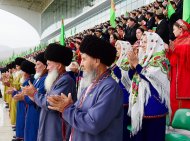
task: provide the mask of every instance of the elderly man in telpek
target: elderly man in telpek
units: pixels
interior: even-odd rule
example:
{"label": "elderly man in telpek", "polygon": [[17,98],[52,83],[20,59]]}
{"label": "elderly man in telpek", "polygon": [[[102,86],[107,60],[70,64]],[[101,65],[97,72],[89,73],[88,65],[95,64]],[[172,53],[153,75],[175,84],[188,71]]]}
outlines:
{"label": "elderly man in telpek", "polygon": [[47,64],[48,74],[45,81],[45,86],[47,93],[44,95],[37,92],[34,95],[34,100],[35,102],[41,109],[39,124],[39,127],[37,140],[40,141],[67,141],[69,140],[70,132],[70,125],[66,122],[64,120],[61,113],[59,112],[48,109],[49,102],[48,104],[47,100],[47,96],[58,95],[62,93],[69,94],[67,93],[72,93],[72,97],[76,100],[76,88],[75,83],[74,81],[66,71],[64,66],[68,66],[71,63],[73,55],[71,50],[69,48],[62,46],[58,44],[49,44],[47,48],[44,55],[47,60]]}
{"label": "elderly man in telpek", "polygon": [[110,76],[110,70],[106,68],[108,68],[114,61],[116,57],[116,50],[111,44],[96,37],[92,36],[86,36],[86,38],[82,41],[80,49],[82,58],[81,65],[83,69],[83,77],[81,80],[80,87],[78,93],[81,95],[78,101],[75,103],[72,102],[71,94],[68,95],[68,97],[62,94],[61,96],[49,96],[48,101],[50,105],[49,108],[55,110],[62,112],[62,116],[72,127],[70,141],[122,141],[123,121],[123,94],[121,89],[117,82]]}

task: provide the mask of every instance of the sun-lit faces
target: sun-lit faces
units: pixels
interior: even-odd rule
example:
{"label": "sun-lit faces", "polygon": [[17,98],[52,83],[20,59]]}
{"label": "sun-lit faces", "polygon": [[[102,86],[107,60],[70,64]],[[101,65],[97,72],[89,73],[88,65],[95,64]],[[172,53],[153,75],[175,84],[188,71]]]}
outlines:
{"label": "sun-lit faces", "polygon": [[41,73],[45,70],[46,66],[46,64],[45,66],[42,62],[38,61],[37,60],[35,68],[36,72],[37,73]]}
{"label": "sun-lit faces", "polygon": [[180,36],[182,33],[182,28],[180,28],[174,25],[173,28],[173,32],[175,36],[176,37]]}
{"label": "sun-lit faces", "polygon": [[49,61],[48,59],[47,64],[48,73],[49,72],[51,72],[56,69],[57,71],[58,67],[60,67],[60,63],[55,62],[53,61]]}
{"label": "sun-lit faces", "polygon": [[92,71],[92,70],[97,68],[100,62],[100,60],[98,59],[93,58],[88,55],[84,53],[81,54],[81,60],[82,58],[81,63],[81,67],[83,70],[84,71],[88,73]]}
{"label": "sun-lit faces", "polygon": [[143,36],[141,40],[141,46],[140,47],[144,50],[142,51],[146,52],[147,44],[147,36]]}
{"label": "sun-lit faces", "polygon": [[120,43],[116,42],[115,47],[117,51],[117,57],[119,57],[121,53],[121,47]]}
{"label": "sun-lit faces", "polygon": [[21,70],[20,66],[18,65],[16,65],[16,69],[17,71]]}
{"label": "sun-lit faces", "polygon": [[137,29],[136,32],[136,36],[138,40],[141,39],[143,32],[139,29]]}

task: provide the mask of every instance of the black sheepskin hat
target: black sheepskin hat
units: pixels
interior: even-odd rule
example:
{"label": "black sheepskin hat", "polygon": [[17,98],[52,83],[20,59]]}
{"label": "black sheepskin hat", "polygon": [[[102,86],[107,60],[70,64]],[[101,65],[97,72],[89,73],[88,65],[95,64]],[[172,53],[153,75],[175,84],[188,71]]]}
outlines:
{"label": "black sheepskin hat", "polygon": [[86,36],[82,42],[80,47],[80,51],[81,53],[85,53],[90,56],[94,58],[97,58],[101,60],[99,61],[107,66],[109,66],[115,61],[116,55],[116,51],[115,47],[113,47],[110,43],[103,40],[95,36],[89,35],[87,36]]}
{"label": "black sheepskin hat", "polygon": [[21,66],[21,63],[26,60],[26,59],[19,57],[15,59],[15,65]]}
{"label": "black sheepskin hat", "polygon": [[14,68],[16,68],[16,65],[14,60],[11,64],[11,69]]}
{"label": "black sheepskin hat", "polygon": [[45,51],[45,59],[56,62],[58,62],[64,65],[65,66],[69,66],[72,60],[73,56],[72,50],[71,49],[61,45],[59,44],[53,43],[48,45],[46,50]]}
{"label": "black sheepskin hat", "polygon": [[21,65],[21,69],[22,71],[27,73],[30,74],[35,74],[35,64],[27,60],[26,60],[22,62]]}
{"label": "black sheepskin hat", "polygon": [[11,69],[15,68],[16,66],[14,61],[12,62],[11,63],[6,65],[6,67],[8,70]]}
{"label": "black sheepskin hat", "polygon": [[47,61],[44,56],[44,52],[39,53],[38,55],[36,55],[34,59],[37,61],[35,62],[39,61],[43,63],[45,65],[47,65]]}

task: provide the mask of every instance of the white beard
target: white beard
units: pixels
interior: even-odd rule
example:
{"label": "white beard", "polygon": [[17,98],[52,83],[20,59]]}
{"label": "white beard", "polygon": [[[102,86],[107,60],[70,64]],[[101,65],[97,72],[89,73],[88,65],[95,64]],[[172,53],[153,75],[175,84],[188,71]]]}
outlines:
{"label": "white beard", "polygon": [[53,72],[48,72],[48,74],[45,80],[45,88],[48,93],[50,91],[53,84],[57,78],[58,77],[58,73],[56,69],[54,70],[51,71]]}
{"label": "white beard", "polygon": [[34,76],[35,79],[38,79],[41,75],[41,73],[36,73]]}
{"label": "white beard", "polygon": [[19,77],[17,76],[22,75],[22,70],[17,71],[15,73],[15,77]]}
{"label": "white beard", "polygon": [[22,85],[24,83],[26,79],[23,77],[21,77],[20,82]]}
{"label": "white beard", "polygon": [[93,84],[92,83],[95,79],[97,75],[96,71],[94,70],[89,73],[85,73],[87,72],[83,71],[83,77],[81,79],[80,84],[78,90],[77,98],[79,99],[83,90],[89,86],[91,85],[89,84]]}
{"label": "white beard", "polygon": [[12,75],[13,75],[13,79],[17,78],[16,77],[16,72],[13,72]]}

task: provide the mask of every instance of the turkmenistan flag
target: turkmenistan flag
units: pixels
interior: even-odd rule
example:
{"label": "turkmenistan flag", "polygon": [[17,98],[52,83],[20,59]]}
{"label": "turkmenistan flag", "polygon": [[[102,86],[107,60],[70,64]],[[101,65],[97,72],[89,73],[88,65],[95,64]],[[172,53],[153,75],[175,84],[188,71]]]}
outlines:
{"label": "turkmenistan flag", "polygon": [[189,23],[190,23],[190,0],[184,0],[183,3],[183,20]]}
{"label": "turkmenistan flag", "polygon": [[173,7],[170,2],[170,0],[167,2],[169,2],[167,7],[168,13],[168,17],[169,19],[172,15],[173,13],[174,15],[175,11]]}
{"label": "turkmenistan flag", "polygon": [[110,15],[110,25],[115,28],[116,26],[116,25],[115,18],[116,20],[115,11],[115,5],[114,0],[111,0],[111,4]]}
{"label": "turkmenistan flag", "polygon": [[64,22],[64,18],[62,18],[61,30],[60,39],[60,44],[64,46],[65,44],[65,35]]}

